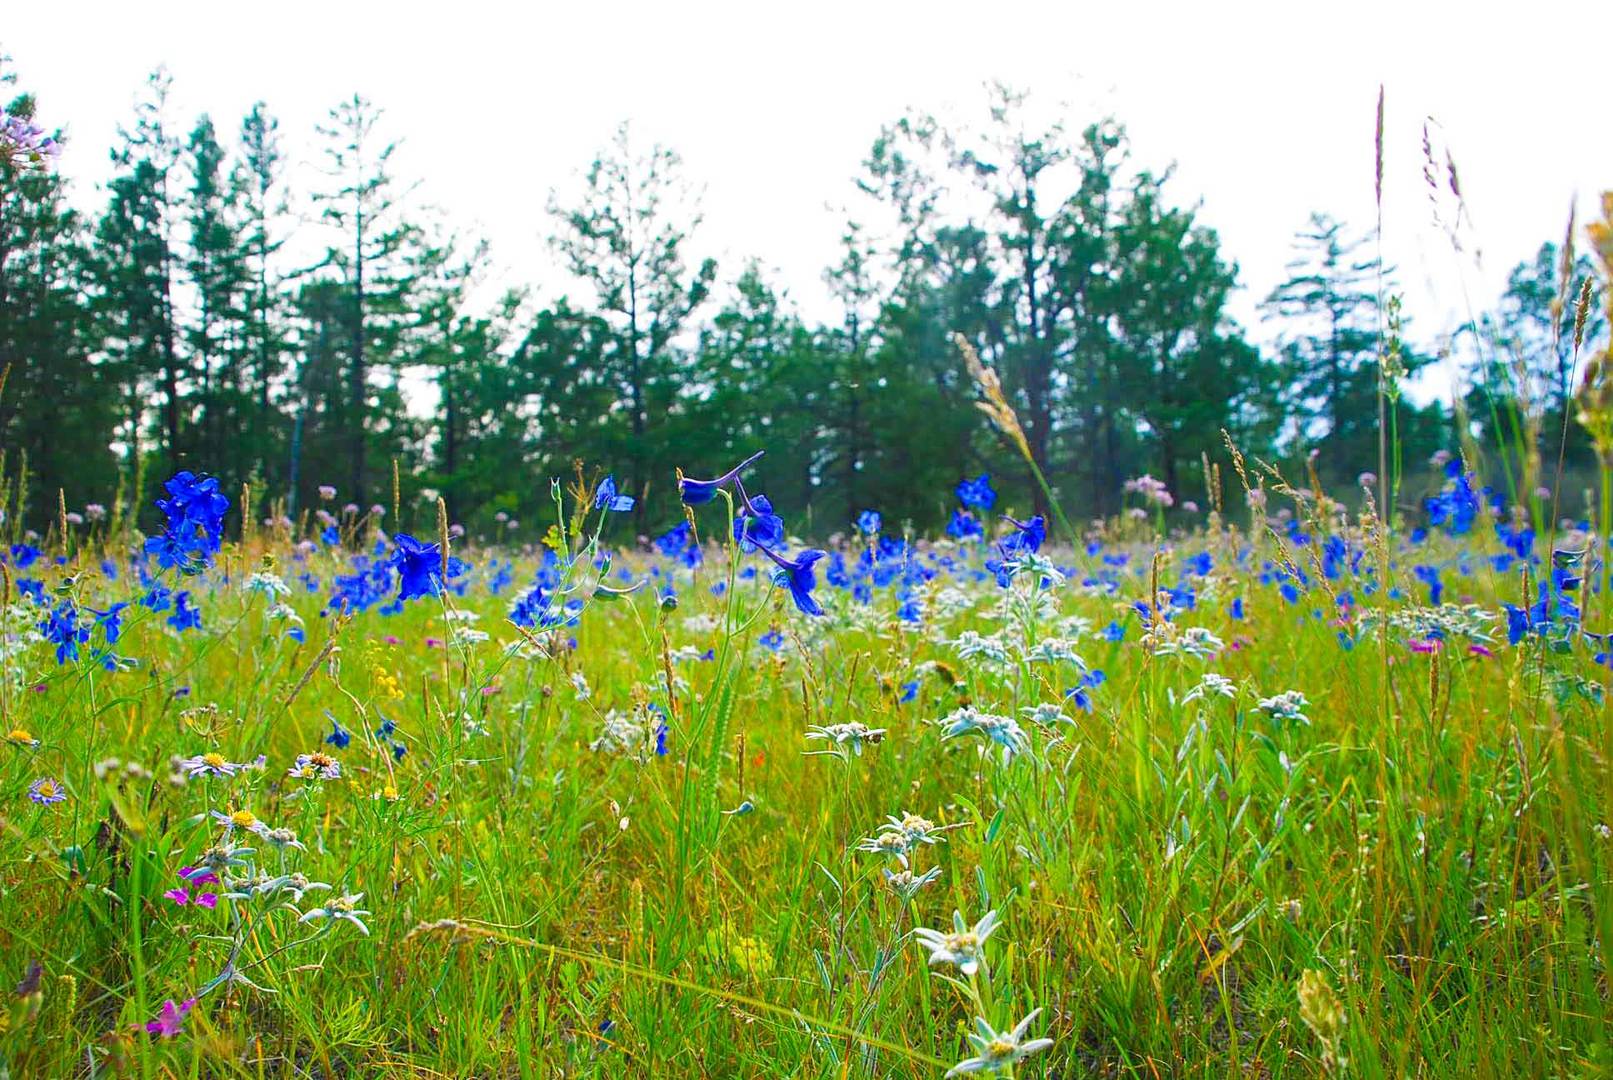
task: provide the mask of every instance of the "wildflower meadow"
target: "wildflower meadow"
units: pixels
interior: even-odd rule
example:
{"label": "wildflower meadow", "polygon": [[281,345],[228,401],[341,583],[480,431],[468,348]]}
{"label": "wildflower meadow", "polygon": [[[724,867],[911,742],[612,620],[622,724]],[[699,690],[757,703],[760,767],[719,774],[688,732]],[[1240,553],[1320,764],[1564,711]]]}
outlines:
{"label": "wildflower meadow", "polygon": [[[1596,551],[1553,549],[1451,456],[1412,531],[1265,473],[1237,456],[1246,488],[1208,491],[1203,519],[1163,536],[1131,514],[1075,539],[1003,509],[988,475],[960,479],[947,535],[911,538],[864,512],[856,533],[825,549],[794,540],[787,512],[747,484],[755,457],[711,480],[678,477],[686,518],[642,550],[619,535],[633,501],[606,475],[555,482],[544,541],[521,549],[471,544],[442,521],[421,536],[387,532],[387,507],[335,509],[336,490],[302,528],[185,471],[161,485],[162,529],[138,544],[114,521],[11,544],[5,565],[0,943],[12,980],[0,1048],[11,1076],[1252,1075],[1595,1075],[1607,1065],[1608,745]],[[1146,476],[1130,492],[1148,514],[1168,495]]]}
{"label": "wildflower meadow", "polygon": [[[1386,127],[1400,122],[1376,87],[1375,230],[1360,234],[1317,212],[1260,309],[1271,335],[1240,324],[1239,267],[1163,158],[1145,163],[1117,120],[1031,122],[1025,94],[994,82],[977,127],[914,112],[878,129],[823,283],[827,317],[806,316],[756,260],[725,280],[689,239],[701,218],[669,147],[635,142],[626,123],[568,192],[550,191],[546,256],[575,292],[501,289],[487,247],[413,199],[376,105],[353,93],[299,150],[260,101],[230,136],[203,113],[182,140],[159,67],[115,139],[94,207],[73,189],[74,143],[29,93],[0,110],[0,1080],[799,1078],[806,1080],[1613,1077],[1613,699],[1613,350],[1613,196],[1515,268],[1494,305],[1418,346],[1384,250]],[[595,30],[529,47],[509,12],[373,20],[416,46],[351,48],[353,64],[393,52],[454,114],[416,112],[423,161],[468,185],[474,210],[531,193],[497,155],[548,153],[553,115],[589,106],[605,67]],[[698,87],[721,137],[769,158],[761,110],[741,129],[711,104],[773,71],[773,40],[706,64],[674,47],[675,77],[644,68],[642,98]],[[1421,196],[1453,253],[1478,263],[1470,208],[1442,127],[1421,125]],[[435,69],[463,50],[480,75],[587,62],[563,95],[461,86]],[[310,83],[340,4],[312,19],[276,11]],[[1111,46],[1081,29],[1081,49],[1163,75],[1158,26]],[[1249,164],[1241,184],[1322,185],[1327,167],[1285,160],[1280,178]],[[843,125],[827,95],[795,110],[820,134]],[[270,25],[242,27],[257,52],[277,56]],[[69,90],[99,74],[83,40]],[[1030,38],[1077,40],[1032,13]],[[238,75],[208,50],[205,78]]]}

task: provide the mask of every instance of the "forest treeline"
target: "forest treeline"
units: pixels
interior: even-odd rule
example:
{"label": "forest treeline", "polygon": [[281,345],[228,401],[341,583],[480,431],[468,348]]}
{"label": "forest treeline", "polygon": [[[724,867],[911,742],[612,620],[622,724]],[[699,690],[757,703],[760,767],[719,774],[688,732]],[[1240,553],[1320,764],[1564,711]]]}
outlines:
{"label": "forest treeline", "polygon": [[[229,126],[172,116],[167,75],[156,73],[111,150],[112,179],[93,201],[48,167],[0,160],[0,364],[12,370],[0,400],[0,444],[13,477],[25,461],[28,520],[54,521],[59,489],[73,508],[131,491],[137,464],[150,477],[189,467],[306,508],[325,484],[345,503],[390,505],[394,459],[407,478],[406,503],[441,494],[455,519],[478,531],[545,516],[551,476],[571,476],[574,461],[607,468],[637,497],[640,532],[674,518],[673,467],[713,476],[758,448],[770,452],[755,472],[776,503],[808,509],[802,530],[841,530],[865,507],[926,530],[945,522],[958,478],[990,471],[1009,504],[1028,508],[1041,497],[1024,464],[982,417],[950,335],[963,333],[1000,375],[1034,455],[1071,516],[1114,513],[1127,478],[1151,473],[1181,502],[1203,498],[1202,460],[1220,455],[1223,429],[1246,451],[1288,460],[1311,454],[1325,482],[1344,484],[1377,467],[1379,352],[1392,345],[1412,374],[1438,357],[1412,345],[1367,233],[1318,213],[1298,230],[1290,276],[1261,305],[1279,344],[1261,349],[1227,313],[1238,270],[1169,176],[1132,161],[1124,128],[1110,119],[1077,128],[1030,125],[1024,99],[1001,87],[989,90],[978,130],[952,130],[918,113],[879,130],[855,178],[838,261],[823,274],[839,313],[822,323],[806,321],[757,261],[726,267],[698,258],[699,207],[674,150],[636,145],[624,124],[570,192],[551,194],[550,256],[572,285],[550,300],[526,290],[487,295],[493,265],[487,244],[448,229],[395,167],[381,110],[357,95],[337,105],[318,129],[319,183],[294,190],[280,126],[264,104]],[[1503,299],[1450,345],[1471,361],[1457,405],[1399,400],[1393,421],[1407,463],[1455,445],[1458,426],[1484,446],[1515,446],[1518,429],[1556,433],[1571,395],[1569,335],[1561,333],[1559,248],[1549,242],[1513,272]],[[12,87],[9,115],[47,121],[36,100]],[[1580,432],[1569,431],[1569,466],[1589,460]],[[68,141],[66,154],[100,152]]]}

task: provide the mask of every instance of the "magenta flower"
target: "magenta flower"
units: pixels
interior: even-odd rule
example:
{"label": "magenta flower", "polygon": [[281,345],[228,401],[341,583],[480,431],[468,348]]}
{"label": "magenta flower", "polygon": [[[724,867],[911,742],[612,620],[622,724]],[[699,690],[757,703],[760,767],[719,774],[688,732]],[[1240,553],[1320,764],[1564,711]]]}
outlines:
{"label": "magenta flower", "polygon": [[1469,645],[1468,650],[1470,654],[1486,658],[1493,658],[1494,654],[1493,650],[1482,644],[1473,643]]}
{"label": "magenta flower", "polygon": [[181,868],[179,875],[182,884],[161,894],[179,907],[192,902],[197,906],[211,910],[216,907],[218,900],[217,894],[212,892],[194,892],[185,886],[215,884],[220,880],[211,870],[186,866]]}
{"label": "magenta flower", "polygon": [[1437,653],[1440,648],[1440,643],[1436,640],[1413,640],[1409,642],[1409,647],[1412,652],[1425,655]]}
{"label": "magenta flower", "polygon": [[157,1018],[145,1025],[146,1031],[162,1038],[171,1038],[181,1033],[186,1018],[197,1002],[193,996],[177,1004],[171,999],[166,1000]]}

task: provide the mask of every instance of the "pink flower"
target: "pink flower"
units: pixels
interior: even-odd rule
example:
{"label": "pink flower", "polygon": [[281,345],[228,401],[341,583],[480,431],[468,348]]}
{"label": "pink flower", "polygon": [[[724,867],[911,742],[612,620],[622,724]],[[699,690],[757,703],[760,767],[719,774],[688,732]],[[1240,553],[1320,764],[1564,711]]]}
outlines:
{"label": "pink flower", "polygon": [[424,641],[426,648],[442,648],[444,644],[443,640],[432,637],[427,637]]}
{"label": "pink flower", "polygon": [[172,1038],[181,1032],[186,1018],[197,1002],[193,996],[177,1004],[171,999],[166,1000],[157,1019],[149,1022],[144,1026],[147,1032],[163,1038]]}
{"label": "pink flower", "polygon": [[1494,654],[1492,650],[1486,646],[1481,644],[1474,643],[1469,645],[1468,650],[1470,654],[1486,658],[1493,658]]}
{"label": "pink flower", "polygon": [[[162,893],[178,907],[190,903],[211,910],[215,908],[218,900],[217,894],[211,892],[193,893],[183,885]],[[183,883],[197,885],[213,884],[218,882],[218,878],[213,872],[186,866],[181,868],[179,875]]]}
{"label": "pink flower", "polygon": [[402,640],[393,635],[388,634],[384,638],[385,643],[391,646],[396,646],[402,644]]}
{"label": "pink flower", "polygon": [[1440,648],[1440,642],[1436,640],[1413,640],[1409,642],[1409,647],[1412,652],[1420,654],[1433,654],[1438,652]]}

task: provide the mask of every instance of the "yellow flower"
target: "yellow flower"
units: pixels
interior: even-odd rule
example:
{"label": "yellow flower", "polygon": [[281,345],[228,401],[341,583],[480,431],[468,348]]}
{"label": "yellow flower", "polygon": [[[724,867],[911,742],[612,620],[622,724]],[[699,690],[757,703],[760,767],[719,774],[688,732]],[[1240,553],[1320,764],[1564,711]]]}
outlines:
{"label": "yellow flower", "polygon": [[39,740],[33,737],[30,732],[22,728],[17,728],[10,731],[6,736],[6,742],[14,746],[32,748],[39,746]]}

